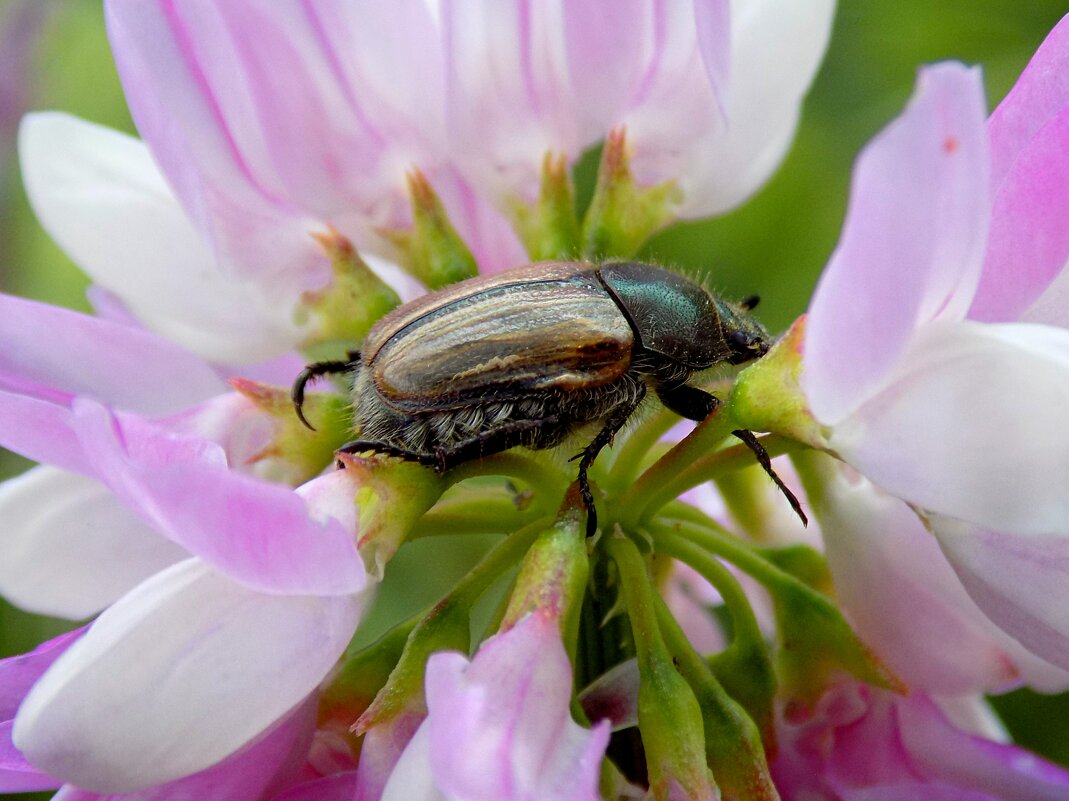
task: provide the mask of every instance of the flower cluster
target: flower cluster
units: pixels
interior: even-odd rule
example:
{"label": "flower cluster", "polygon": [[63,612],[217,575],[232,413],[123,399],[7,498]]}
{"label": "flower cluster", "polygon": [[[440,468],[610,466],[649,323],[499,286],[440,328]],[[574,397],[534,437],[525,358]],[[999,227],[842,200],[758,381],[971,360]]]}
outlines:
{"label": "flower cluster", "polygon": [[[831,26],[831,0],[634,0],[609,16],[599,2],[496,0],[175,3],[170,0],[106,0],[109,35],[141,141],[56,113],[29,115],[20,130],[25,187],[44,226],[91,278],[95,317],[0,296],[0,444],[40,464],[0,486],[0,594],[24,609],[90,623],[0,664],[0,793],[57,788],[60,801],[208,798],[265,801],[459,799],[1052,799],[1069,797],[1069,773],[1009,745],[982,696],[1024,685],[1050,691],[1069,688],[1068,448],[1060,418],[1069,396],[1069,337],[1063,297],[1069,276],[1069,17],[1053,31],[1011,93],[988,119],[978,70],[948,63],[923,69],[913,100],[858,158],[844,233],[805,315],[762,359],[705,383],[722,402],[686,436],[672,438],[677,417],[651,401],[590,468],[599,531],[586,537],[591,507],[563,450],[512,449],[439,470],[387,454],[348,453],[358,393],[310,391],[297,415],[290,390],[312,353],[344,368],[377,319],[427,291],[529,262],[631,259],[654,232],[679,219],[716,215],[740,204],[768,178],[786,152]],[[397,553],[413,539],[496,534],[480,561],[428,610],[394,624],[374,643],[354,637]],[[591,202],[578,209],[572,167],[600,148]],[[780,490],[816,518],[806,531]]]}

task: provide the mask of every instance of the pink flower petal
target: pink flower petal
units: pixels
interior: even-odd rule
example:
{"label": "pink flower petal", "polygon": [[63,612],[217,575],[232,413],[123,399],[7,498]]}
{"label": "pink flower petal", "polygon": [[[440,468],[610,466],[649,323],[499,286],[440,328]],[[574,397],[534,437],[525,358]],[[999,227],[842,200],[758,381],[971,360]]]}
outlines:
{"label": "pink flower petal", "polygon": [[[836,479],[825,486],[826,497],[815,509],[823,529],[828,563],[840,601],[862,638],[911,689],[934,694],[953,695],[1004,690],[1032,677],[1033,667],[1038,683],[1048,683],[1059,670],[1042,663],[991,622],[971,600],[933,538],[910,507],[893,497],[879,492],[862,477],[851,483],[837,470]],[[1069,684],[1069,676],[1063,675],[1053,690]]]}
{"label": "pink flower petal", "polygon": [[[1047,36],[1014,87],[992,115],[987,126],[991,139],[994,198],[991,231],[983,276],[968,316],[982,321],[1004,321],[1017,319],[1039,298],[1069,260],[1069,227],[1064,223],[1069,213],[1069,161],[1064,157],[1069,136],[1069,20],[1068,16]],[[1062,308],[1046,303],[1048,312],[1062,312],[1051,320],[1064,325],[1069,321]],[[1029,315],[1029,320],[1046,321],[1049,317]]]}
{"label": "pink flower petal", "polygon": [[988,204],[987,149],[983,125],[984,105],[979,72],[951,64],[923,69],[914,97],[906,111],[868,145],[856,164],[844,233],[811,301],[805,347],[803,385],[816,418],[828,424],[836,424],[881,387],[905,351],[918,326],[939,317],[954,319],[962,316],[978,281],[987,223]]}
{"label": "pink flower petal", "polygon": [[272,295],[273,286],[240,279],[219,269],[208,244],[185,214],[142,141],[61,113],[41,113],[25,116],[19,130],[20,159],[24,183],[37,216],[51,236],[96,283],[114,292],[147,328],[215,362],[255,362],[283,353],[301,339],[301,332],[292,317],[296,296]]}
{"label": "pink flower petal", "polygon": [[150,414],[170,413],[223,391],[225,385],[207,364],[188,352],[147,332],[105,321],[75,312],[11,296],[0,295],[0,387],[57,400],[74,395],[87,395],[117,407]]}
{"label": "pink flower petal", "polygon": [[993,621],[1035,653],[1054,664],[1069,670],[1069,536],[1064,531],[1042,535],[1026,535],[994,531],[936,516],[932,522],[934,531],[945,554],[973,599]]}
{"label": "pink flower petal", "polygon": [[5,553],[0,562],[0,594],[15,605],[36,613],[79,620],[96,614],[140,582],[169,565],[188,557],[188,552],[153,531],[126,509],[102,484],[88,478],[42,466],[0,484],[0,517],[5,523],[0,539]]}
{"label": "pink flower petal", "polygon": [[1037,324],[931,323],[916,337],[888,388],[862,406],[834,430],[829,442],[834,451],[881,487],[916,506],[1001,531],[1035,535],[1064,530],[1069,514],[1069,461],[1064,416],[1069,404],[1069,331]]}
{"label": "pink flower petal", "polygon": [[428,663],[426,687],[431,768],[437,784],[447,796],[493,799],[596,799],[600,760],[608,741],[608,725],[600,724],[593,730],[584,729],[572,721],[568,707],[571,691],[571,669],[561,643],[557,619],[550,614],[534,613],[506,632],[485,642],[470,665],[461,655],[443,653],[432,656]]}
{"label": "pink flower petal", "polygon": [[36,767],[95,793],[127,792],[168,782],[204,770],[243,747],[298,705],[317,686],[347,646],[367,600],[362,596],[320,597],[258,594],[210,570],[202,561],[193,558],[155,575],[108,608],[82,637],[38,681],[19,709],[14,732],[15,744]]}
{"label": "pink flower petal", "polygon": [[96,474],[76,437],[73,426],[74,418],[69,408],[65,405],[67,398],[61,398],[61,404],[0,390],[0,445],[31,460],[49,464],[65,470],[91,476]]}
{"label": "pink flower petal", "polygon": [[903,739],[916,765],[945,781],[1006,801],[1059,801],[1069,796],[1069,771],[1037,757],[1017,747],[993,742],[969,735],[954,728],[931,700],[922,696],[909,696],[898,700],[896,707]]}
{"label": "pink flower petal", "polygon": [[[78,434],[84,448],[92,454],[97,475],[127,504],[163,534],[234,579],[262,592],[308,594],[346,594],[364,589],[368,579],[356,547],[355,480],[344,473],[329,480],[331,505],[312,506],[286,486],[268,483],[227,469],[220,447],[203,439],[177,435],[131,416],[115,419],[105,408],[82,399],[75,404]],[[332,510],[347,517],[341,521],[331,514]]]}

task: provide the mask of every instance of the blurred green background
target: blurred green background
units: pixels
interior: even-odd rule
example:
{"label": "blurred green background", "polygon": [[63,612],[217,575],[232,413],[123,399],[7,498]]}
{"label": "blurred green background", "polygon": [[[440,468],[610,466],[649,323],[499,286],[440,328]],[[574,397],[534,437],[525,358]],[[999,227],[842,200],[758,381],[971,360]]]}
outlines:
{"label": "blurred green background", "polygon": [[[897,0],[843,0],[839,5],[833,38],[822,70],[808,100],[796,143],[778,175],[744,208],[717,220],[679,225],[657,236],[646,250],[656,260],[710,269],[715,287],[734,297],[758,292],[763,298],[761,313],[771,329],[783,329],[804,308],[821,269],[836,242],[846,202],[850,166],[862,145],[900,110],[911,91],[918,64],[950,59],[983,65],[990,106],[1002,98],[1052,25],[1069,10],[1067,0]],[[133,131],[109,53],[98,0],[0,0],[0,290],[85,310],[85,279],[43,233],[28,207],[19,182],[14,138],[19,114],[28,109],[59,109],[124,130]],[[1069,765],[1069,696],[1044,698],[1022,691],[997,699],[996,706],[1019,741]],[[22,614],[0,603],[0,656],[21,652],[61,630],[64,624]],[[415,607],[432,599],[469,561],[481,544],[476,542],[439,554],[441,586],[420,583],[414,588],[388,588],[404,606]],[[28,466],[23,460],[0,452],[0,477],[12,475]]]}

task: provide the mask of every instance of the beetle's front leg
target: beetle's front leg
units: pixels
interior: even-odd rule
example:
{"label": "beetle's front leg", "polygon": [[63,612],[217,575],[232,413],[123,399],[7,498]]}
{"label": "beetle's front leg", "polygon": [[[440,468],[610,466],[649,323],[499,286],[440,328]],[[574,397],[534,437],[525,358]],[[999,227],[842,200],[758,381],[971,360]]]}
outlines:
{"label": "beetle's front leg", "polygon": [[720,400],[706,391],[686,384],[678,384],[670,386],[662,384],[657,386],[655,390],[658,397],[665,407],[684,418],[700,422],[710,415],[719,406]]}
{"label": "beetle's front leg", "polygon": [[589,468],[602,449],[611,442],[614,436],[632,415],[645,397],[647,391],[645,384],[639,383],[633,400],[613,410],[605,424],[596,436],[581,453],[576,456],[580,461],[577,480],[581,496],[588,513],[587,524],[587,537],[593,536],[597,528],[597,515],[587,473]]}

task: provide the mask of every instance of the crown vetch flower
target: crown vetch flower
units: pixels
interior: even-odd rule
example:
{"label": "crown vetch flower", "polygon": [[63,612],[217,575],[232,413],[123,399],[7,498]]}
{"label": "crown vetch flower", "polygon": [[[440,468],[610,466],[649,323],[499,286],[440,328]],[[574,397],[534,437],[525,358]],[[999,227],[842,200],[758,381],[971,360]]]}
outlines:
{"label": "crown vetch flower", "polygon": [[930,524],[968,591],[992,619],[1045,659],[1069,668],[1069,623],[1062,612],[1069,604],[1051,600],[1065,593],[1061,557],[1066,545],[1066,449],[1060,413],[1069,397],[1069,333],[1051,308],[1069,252],[1069,194],[1065,189],[1064,143],[1069,140],[1069,102],[1059,71],[1069,52],[1069,20],[1063,20],[1043,44],[1018,84],[985,125],[978,77],[948,65],[923,72],[916,98],[902,118],[881,134],[859,159],[846,229],[812,302],[807,325],[802,383],[816,419],[829,427],[827,446],[879,485],[930,515]]}

